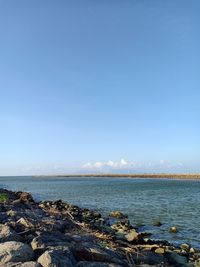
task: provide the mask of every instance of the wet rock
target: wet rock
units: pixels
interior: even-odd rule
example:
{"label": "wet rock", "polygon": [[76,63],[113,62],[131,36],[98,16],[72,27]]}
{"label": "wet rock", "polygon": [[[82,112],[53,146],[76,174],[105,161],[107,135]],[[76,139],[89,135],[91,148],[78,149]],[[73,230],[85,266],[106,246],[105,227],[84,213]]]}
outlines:
{"label": "wet rock", "polygon": [[178,231],[177,227],[176,226],[172,226],[171,228],[170,226],[169,232],[172,233],[177,233]]}
{"label": "wet rock", "polygon": [[72,239],[68,236],[66,236],[63,234],[59,232],[45,232],[43,233],[42,233],[37,237],[32,240],[31,245],[31,246],[33,250],[38,249],[45,249],[49,247],[64,246],[69,246],[73,245],[71,243]]}
{"label": "wet rock", "polygon": [[75,256],[77,260],[93,261],[106,262],[112,263],[123,264],[123,261],[119,258],[117,254],[110,250],[101,248],[101,247],[95,244],[91,243],[85,243],[87,242],[83,243],[82,243],[76,246],[75,251]]}
{"label": "wet rock", "polygon": [[28,262],[21,263],[23,262],[13,263],[12,262],[10,263],[5,264],[2,266],[7,267],[41,267],[41,266],[38,262],[30,261]]}
{"label": "wet rock", "polygon": [[169,263],[172,264],[174,265],[172,266],[182,267],[186,267],[188,266],[187,262],[187,258],[182,256],[181,256],[175,252],[173,251],[169,252],[166,252],[166,258],[167,258]]}
{"label": "wet rock", "polygon": [[33,252],[31,248],[27,245],[20,242],[10,241],[8,242],[7,242],[0,244],[0,264],[8,263],[9,262],[24,262],[32,260],[33,256]]}
{"label": "wet rock", "polygon": [[0,242],[3,243],[1,242],[12,241],[21,241],[21,237],[13,230],[8,226],[3,224],[0,224]]}
{"label": "wet rock", "polygon": [[76,262],[73,256],[73,255],[69,249],[70,248],[66,248],[64,249],[58,249],[48,250],[44,253],[38,258],[38,262],[44,267],[58,267],[56,266],[65,267],[71,267],[75,266]]}
{"label": "wet rock", "polygon": [[145,264],[154,265],[162,263],[166,262],[165,261],[165,260],[163,256],[159,254],[157,254],[151,251],[143,251],[139,253],[135,253],[131,255],[133,260],[136,264]]}
{"label": "wet rock", "polygon": [[126,218],[128,217],[121,212],[119,211],[112,211],[109,213],[109,217],[120,218]]}
{"label": "wet rock", "polygon": [[190,248],[190,246],[188,244],[184,243],[180,245],[180,248],[185,251],[188,252],[189,252]]}
{"label": "wet rock", "polygon": [[117,264],[113,263],[99,262],[93,262],[85,261],[81,261],[75,266],[78,267],[122,267],[122,265]]}
{"label": "wet rock", "polygon": [[162,224],[159,220],[155,220],[154,222],[153,220],[153,224],[152,222],[153,226],[157,226],[158,227],[162,226]]}

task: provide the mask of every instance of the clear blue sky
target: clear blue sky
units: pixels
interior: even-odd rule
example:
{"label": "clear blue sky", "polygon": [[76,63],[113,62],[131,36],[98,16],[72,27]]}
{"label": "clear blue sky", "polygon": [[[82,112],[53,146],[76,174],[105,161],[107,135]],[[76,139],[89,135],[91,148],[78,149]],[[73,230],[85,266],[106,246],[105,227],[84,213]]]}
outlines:
{"label": "clear blue sky", "polygon": [[200,31],[199,0],[94,0],[57,0],[0,0],[0,170],[0,175],[25,174],[82,171],[114,171],[118,170],[129,171],[200,171]]}

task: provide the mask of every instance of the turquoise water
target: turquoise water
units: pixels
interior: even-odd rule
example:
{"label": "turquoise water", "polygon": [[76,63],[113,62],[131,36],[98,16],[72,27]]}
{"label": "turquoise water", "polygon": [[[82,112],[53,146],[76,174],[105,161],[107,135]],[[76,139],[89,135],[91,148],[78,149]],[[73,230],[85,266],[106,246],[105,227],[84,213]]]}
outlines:
{"label": "turquoise water", "polygon": [[[61,199],[69,203],[98,210],[105,215],[112,210],[118,210],[128,215],[133,225],[144,224],[143,230],[153,233],[152,238],[166,240],[176,243],[181,243],[186,242],[196,247],[200,248],[200,181],[190,180],[146,179],[118,178],[89,178],[75,177],[71,178],[43,177],[0,177],[0,186],[12,190],[28,191],[38,200],[47,199],[52,200]],[[174,225],[178,226],[179,231],[176,235],[168,232],[169,227]],[[152,221],[159,220],[164,224],[160,227],[152,227]]]}

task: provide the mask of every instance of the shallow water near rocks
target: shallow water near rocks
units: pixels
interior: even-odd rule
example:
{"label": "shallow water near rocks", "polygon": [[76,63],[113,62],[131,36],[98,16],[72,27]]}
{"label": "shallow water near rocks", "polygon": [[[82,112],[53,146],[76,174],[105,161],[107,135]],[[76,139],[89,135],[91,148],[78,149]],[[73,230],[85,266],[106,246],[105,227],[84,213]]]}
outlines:
{"label": "shallow water near rocks", "polygon": [[[117,178],[113,177],[105,178],[61,177],[0,177],[0,187],[6,188],[12,190],[31,192],[36,200],[54,200],[61,199],[68,203],[97,210],[105,215],[112,210],[118,210],[128,215],[130,220],[133,225],[144,225],[141,230],[152,233],[151,239],[156,239],[167,240],[173,243],[178,244],[186,242],[195,247],[200,248],[200,181],[190,180],[149,179]],[[175,234],[169,233],[168,228],[174,225],[180,230]],[[163,223],[161,227],[153,227],[151,222],[159,220]]]}

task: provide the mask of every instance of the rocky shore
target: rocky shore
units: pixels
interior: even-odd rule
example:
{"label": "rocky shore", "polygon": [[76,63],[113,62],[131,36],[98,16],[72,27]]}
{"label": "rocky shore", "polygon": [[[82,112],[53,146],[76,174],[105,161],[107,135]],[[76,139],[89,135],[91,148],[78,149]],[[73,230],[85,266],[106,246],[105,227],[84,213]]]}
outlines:
{"label": "rocky shore", "polygon": [[[103,218],[99,213],[91,210],[85,209],[62,202],[62,200],[54,201],[47,201],[35,202],[31,195],[25,192],[14,192],[4,189],[0,189],[0,266],[11,267],[70,267],[74,266],[79,267],[126,267],[139,266],[144,267],[153,266],[157,266],[161,267],[166,266],[182,267],[187,266],[200,266],[200,252],[191,247],[187,244],[183,244],[179,247],[175,247],[166,241],[155,241],[146,233],[139,232],[138,229],[133,227],[126,216],[117,211],[111,211],[107,218]],[[161,222],[156,222],[158,228]],[[175,232],[175,228],[170,230]]]}

